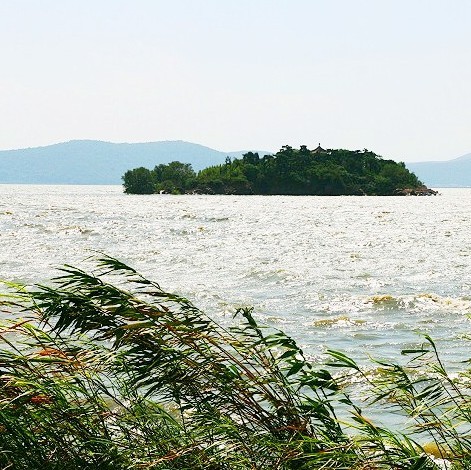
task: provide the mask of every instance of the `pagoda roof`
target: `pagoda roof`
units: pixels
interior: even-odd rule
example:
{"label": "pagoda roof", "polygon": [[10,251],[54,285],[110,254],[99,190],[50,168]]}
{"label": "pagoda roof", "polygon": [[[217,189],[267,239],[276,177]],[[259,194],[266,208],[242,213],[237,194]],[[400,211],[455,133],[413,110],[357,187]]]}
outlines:
{"label": "pagoda roof", "polygon": [[313,150],[312,152],[315,153],[326,153],[326,150],[321,147],[320,142],[318,146],[318,147]]}

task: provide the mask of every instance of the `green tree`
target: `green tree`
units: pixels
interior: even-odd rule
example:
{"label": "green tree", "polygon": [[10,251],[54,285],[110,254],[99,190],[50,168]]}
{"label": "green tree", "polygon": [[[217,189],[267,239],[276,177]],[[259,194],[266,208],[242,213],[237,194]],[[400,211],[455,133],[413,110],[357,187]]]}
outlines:
{"label": "green tree", "polygon": [[172,192],[183,193],[194,185],[196,174],[189,163],[182,163],[178,161],[174,161],[168,164],[161,164],[156,166],[153,171],[153,176],[156,186],[157,191],[163,190],[166,192]]}
{"label": "green tree", "polygon": [[123,178],[125,182],[125,193],[147,193],[163,191],[169,193],[183,193],[192,188],[201,193],[234,194],[275,194],[298,195],[392,195],[403,189],[417,189],[423,186],[416,176],[408,170],[403,163],[387,160],[366,149],[362,150],[330,149],[320,153],[313,152],[304,145],[298,149],[285,145],[275,154],[261,157],[256,153],[248,152],[240,159],[231,159],[227,157],[224,164],[206,168],[196,175],[190,164],[175,161],[168,164],[157,165],[152,172],[143,168],[128,171]]}
{"label": "green tree", "polygon": [[151,171],[143,167],[138,168],[126,171],[122,178],[123,180],[124,192],[130,194],[151,194],[155,192],[155,187]]}

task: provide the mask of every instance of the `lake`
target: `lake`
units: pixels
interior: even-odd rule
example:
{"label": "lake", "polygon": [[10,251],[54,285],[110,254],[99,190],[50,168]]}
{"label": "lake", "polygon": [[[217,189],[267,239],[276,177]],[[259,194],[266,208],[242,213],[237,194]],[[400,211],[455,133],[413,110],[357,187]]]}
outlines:
{"label": "lake", "polygon": [[92,265],[86,259],[97,250],[118,258],[159,283],[163,288],[184,295],[221,322],[232,322],[231,315],[238,306],[253,306],[257,318],[263,323],[282,329],[295,338],[313,360],[318,360],[327,348],[343,350],[361,360],[369,354],[377,358],[399,358],[401,349],[420,345],[423,332],[434,337],[452,368],[470,356],[465,336],[469,333],[471,306],[471,189],[442,189],[438,197],[341,197],[124,195],[120,186],[60,186],[0,185],[0,278],[29,284],[46,282],[57,273],[56,268],[66,263],[88,268]]}

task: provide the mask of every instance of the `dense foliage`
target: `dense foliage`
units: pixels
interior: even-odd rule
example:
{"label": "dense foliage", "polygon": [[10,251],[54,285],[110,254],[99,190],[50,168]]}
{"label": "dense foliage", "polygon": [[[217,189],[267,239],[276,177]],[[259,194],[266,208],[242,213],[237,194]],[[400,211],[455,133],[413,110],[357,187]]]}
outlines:
{"label": "dense foliage", "polygon": [[152,171],[142,167],[127,171],[122,178],[125,192],[131,194],[150,194],[163,192],[167,193],[180,194],[192,189],[195,187],[196,179],[196,174],[192,169],[191,164],[187,164],[176,161],[166,164],[159,164]]}
{"label": "dense foliage", "polygon": [[[213,321],[186,299],[166,292],[114,258],[99,259],[99,270],[93,274],[67,266],[51,287],[40,287],[30,291],[21,286],[14,287],[14,293],[0,300],[3,312],[11,315],[0,328],[0,468],[13,470],[132,469],[284,470],[299,469],[366,469],[439,470],[434,454],[454,470],[471,469],[469,371],[451,377],[441,363],[432,340],[426,337],[424,347],[403,352],[413,357],[407,366],[383,362],[364,369],[340,352],[329,351],[330,362],[316,365],[308,360],[295,342],[280,331],[259,326],[248,308],[236,311],[232,328],[227,328]],[[400,433],[376,425],[367,408],[376,401],[406,418]],[[365,401],[351,398],[352,384],[362,384],[367,392]],[[118,275],[117,284],[111,282],[111,275]]]}
{"label": "dense foliage", "polygon": [[[128,171],[123,177],[125,192],[130,193],[145,192],[143,193],[162,192],[178,193],[191,192],[217,194],[275,194],[298,195],[394,195],[399,189],[421,187],[423,183],[401,163],[384,159],[366,149],[362,151],[310,149],[303,145],[299,150],[285,145],[278,153],[261,157],[256,153],[248,152],[240,159],[227,159],[225,164],[209,167],[196,174],[192,171],[190,165],[177,162],[158,166],[153,170],[137,169]],[[135,190],[135,181],[140,179],[139,191]],[[154,183],[153,191],[149,182]]]}

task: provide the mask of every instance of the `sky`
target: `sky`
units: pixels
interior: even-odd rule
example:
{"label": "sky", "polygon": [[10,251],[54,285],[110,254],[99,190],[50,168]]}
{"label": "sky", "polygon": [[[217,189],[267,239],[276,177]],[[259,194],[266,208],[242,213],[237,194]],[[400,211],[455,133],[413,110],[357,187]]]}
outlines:
{"label": "sky", "polygon": [[471,152],[471,2],[467,0],[0,0],[0,150],[31,147],[78,139],[93,139],[117,142],[140,142],[182,139],[225,151],[254,149],[276,151],[283,145],[333,148],[366,149],[399,161],[447,160]]}

